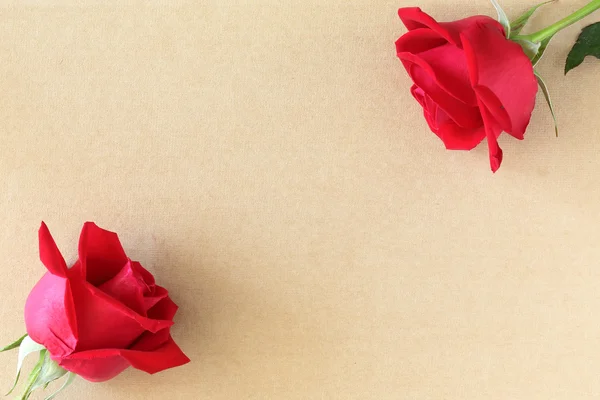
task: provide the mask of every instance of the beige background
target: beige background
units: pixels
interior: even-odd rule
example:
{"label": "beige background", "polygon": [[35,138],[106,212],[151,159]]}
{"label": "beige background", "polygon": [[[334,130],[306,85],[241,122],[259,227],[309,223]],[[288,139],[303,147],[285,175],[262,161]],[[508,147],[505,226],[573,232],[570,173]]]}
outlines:
{"label": "beige background", "polygon": [[[399,6],[419,5],[438,19],[450,20],[478,13],[495,15],[488,0],[432,1],[262,0],[242,1],[3,0],[0,9],[0,249],[2,288],[0,342],[7,343],[24,332],[22,309],[27,293],[44,271],[37,254],[37,227],[45,220],[68,260],[74,260],[81,223],[89,219],[119,234],[129,255],[151,269],[181,307],[173,335],[194,362],[152,377],[131,369],[106,384],[77,381],[61,399],[267,399],[591,399],[600,397],[600,251],[599,62],[593,58],[564,78],[561,71],[568,49],[586,20],[559,35],[539,68],[552,90],[562,133],[557,140],[541,95],[525,142],[502,136],[505,161],[497,175],[490,173],[485,145],[472,152],[445,152],[442,143],[427,129],[419,108],[408,92],[410,84],[395,55],[394,40],[405,31],[395,12]],[[531,29],[543,27],[587,2],[564,0],[544,9],[532,21]],[[9,388],[17,354],[1,354],[0,388]],[[537,1],[503,0],[507,13],[514,17]]]}

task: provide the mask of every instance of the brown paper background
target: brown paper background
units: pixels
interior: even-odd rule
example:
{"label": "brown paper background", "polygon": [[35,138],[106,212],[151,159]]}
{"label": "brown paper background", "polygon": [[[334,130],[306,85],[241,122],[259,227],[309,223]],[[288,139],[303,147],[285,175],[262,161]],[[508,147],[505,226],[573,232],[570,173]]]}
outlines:
{"label": "brown paper background", "polygon": [[[600,287],[599,75],[600,63],[593,58],[564,78],[563,61],[579,31],[593,16],[557,36],[538,69],[552,88],[562,135],[555,139],[551,119],[541,94],[525,141],[501,137],[506,160],[497,174],[490,173],[485,144],[471,152],[447,152],[426,126],[420,109],[408,92],[410,83],[395,56],[394,40],[405,31],[395,12],[399,6],[419,5],[438,19],[451,20],[478,13],[495,15],[489,1],[298,1],[231,1],[3,0],[0,10],[0,251],[2,288],[0,341],[7,344],[24,331],[22,309],[28,292],[44,271],[37,254],[37,230],[42,219],[48,224],[67,260],[74,260],[80,227],[88,219],[119,234],[129,256],[142,262],[172,294],[180,309],[172,335],[193,361],[184,367],[152,376],[131,369],[108,383],[91,384],[79,379],[60,399],[591,399],[600,397]],[[544,27],[587,2],[561,0],[539,12],[529,29]],[[14,371],[16,352],[1,354],[0,387],[8,389]],[[536,1],[503,0],[507,13],[514,17]]]}

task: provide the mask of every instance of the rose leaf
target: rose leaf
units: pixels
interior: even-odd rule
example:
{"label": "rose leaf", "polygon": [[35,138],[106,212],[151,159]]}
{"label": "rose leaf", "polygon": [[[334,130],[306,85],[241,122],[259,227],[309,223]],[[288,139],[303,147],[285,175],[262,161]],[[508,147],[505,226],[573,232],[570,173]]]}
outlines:
{"label": "rose leaf", "polygon": [[573,47],[567,57],[565,68],[565,75],[571,70],[583,63],[584,59],[588,56],[595,56],[596,58],[600,58],[600,22],[598,22],[585,27],[582,31]]}

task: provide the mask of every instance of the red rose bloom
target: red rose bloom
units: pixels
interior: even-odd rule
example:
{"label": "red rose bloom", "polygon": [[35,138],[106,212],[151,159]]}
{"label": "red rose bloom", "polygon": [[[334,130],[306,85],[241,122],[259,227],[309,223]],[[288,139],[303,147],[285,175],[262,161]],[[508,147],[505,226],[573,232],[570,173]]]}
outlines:
{"label": "red rose bloom", "polygon": [[25,320],[28,335],[47,349],[52,359],[65,369],[79,375],[88,380],[97,382],[111,379],[130,366],[152,373],[187,363],[188,359],[171,338],[170,331],[177,308],[176,304],[169,298],[167,290],[155,284],[153,276],[137,262],[132,261],[126,256],[116,234],[100,228],[89,222],[83,226],[79,243],[79,258],[72,268],[68,268],[46,225],[42,223],[39,233],[40,257],[48,271],[36,285],[28,297],[25,308]]}
{"label": "red rose bloom", "polygon": [[533,72],[532,63],[519,45],[507,39],[502,26],[495,20],[486,16],[475,16],[452,22],[439,23],[418,8],[401,8],[398,13],[408,32],[396,41],[397,54],[414,83],[410,91],[423,108],[425,118],[430,128],[443,142],[447,149],[470,150],[487,137],[491,167],[495,172],[502,162],[502,151],[497,142],[497,138],[503,130],[518,139],[522,140],[534,107],[538,84]]}

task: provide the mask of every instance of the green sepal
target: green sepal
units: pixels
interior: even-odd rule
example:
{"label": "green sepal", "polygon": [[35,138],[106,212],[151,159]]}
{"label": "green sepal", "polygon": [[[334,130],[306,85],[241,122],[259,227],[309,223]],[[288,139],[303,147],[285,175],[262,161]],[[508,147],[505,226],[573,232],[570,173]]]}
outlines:
{"label": "green sepal", "polygon": [[0,349],[0,352],[4,352],[19,347],[24,339],[29,335],[25,334],[14,342]]}
{"label": "green sepal", "polygon": [[540,42],[540,46],[537,53],[533,59],[532,58],[532,63],[534,67],[536,66],[543,56],[548,46],[552,39],[553,39],[554,35],[553,35],[549,37]]}
{"label": "green sepal", "polygon": [[10,389],[5,395],[6,396],[10,395],[14,390],[16,387],[20,377],[20,371],[19,371],[16,376],[13,383],[12,387]]}
{"label": "green sepal", "polygon": [[537,79],[539,85],[543,93],[550,110],[552,116],[554,121],[556,138],[557,136],[558,138],[558,126],[556,116],[553,105],[547,86],[541,76],[536,72],[534,72],[535,75]]}
{"label": "green sepal", "polygon": [[60,392],[70,385],[76,375],[67,371],[58,365],[51,357],[50,353],[41,345],[32,340],[28,335],[25,335],[13,343],[0,350],[5,351],[19,347],[19,352],[17,366],[17,374],[15,380],[11,389],[7,395],[11,394],[14,390],[18,382],[25,357],[34,352],[39,352],[39,358],[28,378],[25,390],[18,400],[27,400],[31,397],[32,392],[39,388],[46,389],[49,384],[67,374],[69,374],[66,380],[58,390],[46,398],[48,400],[53,398]]}
{"label": "green sepal", "polygon": [[515,42],[520,45],[524,52],[531,61],[533,66],[536,66],[543,56],[546,50],[554,35],[553,35],[540,42],[533,42],[529,40],[522,36],[518,36],[510,40]]}
{"label": "green sepal", "polygon": [[498,21],[503,27],[505,31],[507,39],[508,38],[509,38],[511,34],[511,25],[506,13],[504,11],[496,0],[491,0],[492,3],[497,12],[498,16]]}
{"label": "green sepal", "polygon": [[72,372],[68,372],[66,380],[60,388],[49,396],[44,399],[45,400],[51,400],[66,388],[72,383],[77,375],[76,374]]}
{"label": "green sepal", "polygon": [[31,390],[35,390],[38,388],[43,387],[45,388],[48,384],[61,377],[65,375],[67,371],[58,365],[58,363],[51,359],[50,353],[46,351],[45,357],[43,362],[41,371],[34,384]]}
{"label": "green sepal", "polygon": [[595,23],[584,27],[576,42],[568,54],[565,66],[565,75],[571,70],[583,63],[584,59],[588,56],[595,56],[596,58],[600,58],[600,22]]}
{"label": "green sepal", "polygon": [[33,386],[37,380],[41,372],[44,361],[47,351],[45,349],[40,351],[39,359],[29,376],[27,385],[25,390],[23,394],[21,395],[20,400],[28,400],[31,394]]}
{"label": "green sepal", "polygon": [[557,0],[549,0],[532,7],[523,14],[516,19],[510,23],[511,28],[510,39],[518,35],[527,23],[531,17],[537,10],[539,8],[547,4],[548,4],[553,2]]}
{"label": "green sepal", "polygon": [[20,346],[18,358],[17,371],[18,372],[21,370],[25,357],[31,353],[43,350],[45,350],[44,346],[35,342],[27,335],[23,340]]}
{"label": "green sepal", "polygon": [[[48,351],[44,349],[40,351],[40,358],[30,375],[28,381],[26,388],[20,399],[21,400],[28,400],[32,392],[41,387],[46,388],[48,384],[65,375],[67,371],[60,367],[51,357]],[[59,391],[67,385],[68,381],[67,381]]]}
{"label": "green sepal", "polygon": [[539,53],[539,51],[541,47],[541,43],[535,43],[528,40],[519,38],[517,38],[513,39],[513,41],[520,45],[524,52],[531,61],[532,59],[532,63],[535,58]]}
{"label": "green sepal", "polygon": [[13,385],[10,390],[6,395],[9,395],[13,392],[17,385],[19,380],[22,367],[25,358],[30,354],[38,351],[45,350],[45,349],[42,345],[35,342],[26,334],[21,341],[19,348],[16,377],[15,378]]}

